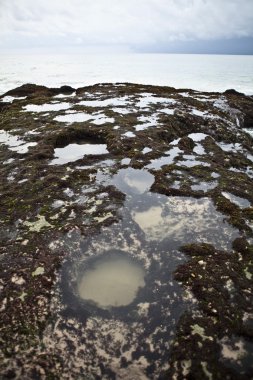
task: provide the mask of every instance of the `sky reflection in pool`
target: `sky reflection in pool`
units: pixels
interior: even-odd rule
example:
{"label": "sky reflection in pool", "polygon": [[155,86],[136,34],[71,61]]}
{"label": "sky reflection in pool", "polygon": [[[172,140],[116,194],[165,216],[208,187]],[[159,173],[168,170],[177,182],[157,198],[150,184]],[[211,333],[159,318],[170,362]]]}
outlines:
{"label": "sky reflection in pool", "polygon": [[51,161],[50,165],[61,165],[69,162],[73,162],[79,159],[83,158],[83,156],[88,155],[101,155],[109,153],[107,149],[107,145],[105,144],[80,144],[72,143],[74,144],[70,144],[65,147],[61,148],[55,148],[54,153],[55,151],[55,158]]}

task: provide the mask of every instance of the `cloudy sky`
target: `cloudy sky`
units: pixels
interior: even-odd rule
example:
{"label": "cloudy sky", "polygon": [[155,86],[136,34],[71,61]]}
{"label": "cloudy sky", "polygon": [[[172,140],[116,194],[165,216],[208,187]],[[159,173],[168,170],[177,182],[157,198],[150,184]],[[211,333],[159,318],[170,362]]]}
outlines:
{"label": "cloudy sky", "polygon": [[21,48],[58,49],[77,48],[86,51],[122,51],[145,52],[234,53],[253,54],[253,0],[0,0],[0,50]]}

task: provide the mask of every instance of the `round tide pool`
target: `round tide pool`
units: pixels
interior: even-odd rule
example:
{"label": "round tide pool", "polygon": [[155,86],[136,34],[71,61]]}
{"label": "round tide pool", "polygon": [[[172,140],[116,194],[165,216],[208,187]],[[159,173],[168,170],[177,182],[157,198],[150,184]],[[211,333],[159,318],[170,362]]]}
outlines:
{"label": "round tide pool", "polygon": [[84,271],[80,278],[78,285],[78,291],[79,295],[83,300],[95,303],[99,308],[108,309],[112,307],[117,307],[129,305],[135,298],[139,289],[145,285],[145,272],[141,265],[128,257],[122,255],[118,256],[116,255],[104,256],[93,262],[91,266]]}

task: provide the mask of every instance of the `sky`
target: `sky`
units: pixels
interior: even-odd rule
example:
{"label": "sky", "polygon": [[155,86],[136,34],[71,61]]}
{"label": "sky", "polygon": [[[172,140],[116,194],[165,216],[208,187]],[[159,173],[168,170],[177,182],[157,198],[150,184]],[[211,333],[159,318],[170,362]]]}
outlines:
{"label": "sky", "polygon": [[84,51],[97,52],[191,53],[246,54],[253,54],[253,0],[0,0],[0,51],[15,49],[52,49],[57,52],[66,49],[78,49]]}

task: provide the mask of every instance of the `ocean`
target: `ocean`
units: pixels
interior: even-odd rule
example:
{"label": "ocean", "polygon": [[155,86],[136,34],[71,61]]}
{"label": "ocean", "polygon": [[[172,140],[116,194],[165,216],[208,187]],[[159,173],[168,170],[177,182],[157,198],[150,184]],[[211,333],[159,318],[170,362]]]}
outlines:
{"label": "ocean", "polygon": [[215,91],[222,92],[231,88],[249,95],[253,95],[253,56],[237,55],[202,55],[180,54],[88,54],[81,53],[57,54],[23,54],[13,53],[11,54],[1,54],[0,77],[0,94],[25,83],[34,83],[54,87],[65,85],[70,85],[76,88],[82,86],[110,82],[129,82],[142,84],[163,85],[178,88],[190,88],[202,91]]}

